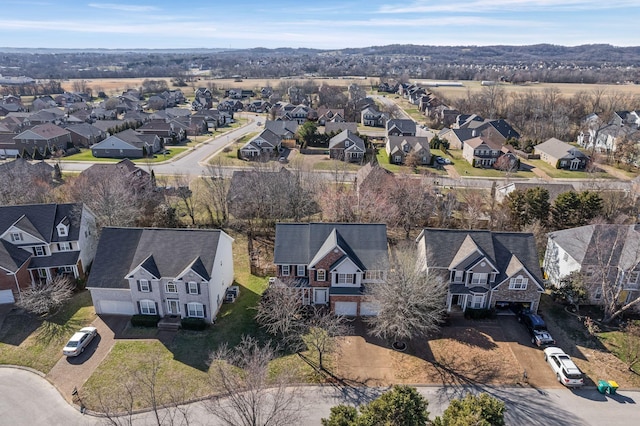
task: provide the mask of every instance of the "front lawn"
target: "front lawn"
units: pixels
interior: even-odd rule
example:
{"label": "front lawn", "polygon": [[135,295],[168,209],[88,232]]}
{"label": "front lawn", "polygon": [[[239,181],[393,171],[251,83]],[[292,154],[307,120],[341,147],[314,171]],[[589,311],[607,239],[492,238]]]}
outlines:
{"label": "front lawn", "polygon": [[0,364],[18,365],[32,368],[47,374],[62,356],[62,348],[75,331],[90,324],[95,318],[95,314],[89,292],[85,290],[76,295],[62,308],[54,315],[49,318],[45,319],[17,310],[8,314],[0,331]]}
{"label": "front lawn", "polygon": [[[163,151],[168,150],[170,154],[165,154],[159,153],[155,154],[153,158],[132,159],[133,163],[139,164],[156,163],[169,160],[186,151],[189,148],[182,146],[167,146]],[[68,156],[61,159],[62,162],[67,161],[83,161],[95,163],[96,162],[105,162],[112,163],[121,161],[121,159],[109,158],[98,158],[93,156],[90,149],[82,149],[79,153]]]}
{"label": "front lawn", "polygon": [[[451,159],[453,160],[453,165],[457,172],[463,177],[467,176],[490,177],[507,177],[507,172],[502,171],[491,168],[481,168],[473,167],[462,155],[462,150],[449,150]],[[536,176],[530,171],[524,170],[520,170],[514,173],[508,173],[509,177],[520,178],[532,178]]]}
{"label": "front lawn", "polygon": [[[407,166],[402,165],[392,164],[389,162],[389,158],[384,147],[378,150],[376,157],[379,165],[384,168],[392,172],[397,173],[401,173],[408,174],[426,172],[445,175],[446,171],[440,168],[433,167],[429,166],[420,166],[417,168],[417,172],[413,169]],[[434,153],[432,150],[432,156]]]}
{"label": "front lawn", "polygon": [[549,164],[542,160],[523,160],[522,162],[537,168],[543,171],[552,178],[572,179],[592,179],[596,178],[600,179],[605,178],[613,178],[612,176],[603,171],[599,172],[574,171],[554,168]]}

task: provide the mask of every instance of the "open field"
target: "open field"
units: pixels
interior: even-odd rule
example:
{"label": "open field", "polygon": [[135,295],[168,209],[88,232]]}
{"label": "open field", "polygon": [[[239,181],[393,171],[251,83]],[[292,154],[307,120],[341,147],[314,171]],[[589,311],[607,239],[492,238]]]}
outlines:
{"label": "open field", "polygon": [[[564,96],[572,96],[580,92],[590,92],[604,90],[608,92],[619,92],[629,95],[640,95],[640,85],[586,84],[558,83],[531,83],[519,85],[504,83],[499,86],[509,93],[522,93],[532,91],[542,91],[548,88],[557,88]],[[222,90],[234,87],[246,89],[258,89],[265,86],[276,87],[280,82],[289,81],[294,82],[308,79],[302,78],[243,79],[239,82],[229,79],[217,79],[201,76],[197,80],[184,87],[179,87],[188,96],[193,96],[194,88],[207,86],[210,82],[217,88]],[[139,88],[145,79],[166,80],[170,88],[174,89],[178,88],[172,84],[169,77],[158,77],[154,78],[124,78],[94,79],[86,80],[88,85],[96,94],[99,89],[110,95],[118,94],[130,88]],[[480,81],[459,81],[464,85],[460,87],[430,87],[430,91],[448,98],[458,98],[465,97],[468,92],[477,92],[483,89]],[[347,87],[351,82],[368,87],[375,85],[381,80],[377,77],[354,77],[352,78],[312,78],[318,85],[325,84]],[[73,80],[67,80],[62,83],[64,90],[73,90]],[[424,85],[435,80],[412,79],[411,81]]]}

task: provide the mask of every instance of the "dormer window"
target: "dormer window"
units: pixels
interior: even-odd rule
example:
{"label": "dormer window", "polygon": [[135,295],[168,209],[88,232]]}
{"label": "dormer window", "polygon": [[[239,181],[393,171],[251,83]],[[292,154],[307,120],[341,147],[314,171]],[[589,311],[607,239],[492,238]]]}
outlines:
{"label": "dormer window", "polygon": [[68,226],[62,223],[60,223],[57,227],[58,236],[60,237],[64,237],[68,236]]}
{"label": "dormer window", "polygon": [[23,241],[23,236],[21,232],[12,232],[11,235],[11,241],[14,242]]}

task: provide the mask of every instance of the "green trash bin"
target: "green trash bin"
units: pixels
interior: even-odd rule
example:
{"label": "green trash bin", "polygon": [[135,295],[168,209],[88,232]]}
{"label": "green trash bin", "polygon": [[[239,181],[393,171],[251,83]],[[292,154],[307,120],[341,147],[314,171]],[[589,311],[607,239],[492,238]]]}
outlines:
{"label": "green trash bin", "polygon": [[603,394],[607,393],[607,391],[609,386],[607,381],[603,380],[599,380],[597,386],[598,391]]}

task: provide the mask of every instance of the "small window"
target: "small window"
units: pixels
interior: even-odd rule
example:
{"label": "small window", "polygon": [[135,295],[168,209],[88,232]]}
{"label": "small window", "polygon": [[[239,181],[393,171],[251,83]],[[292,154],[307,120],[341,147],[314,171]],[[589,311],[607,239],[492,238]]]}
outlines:
{"label": "small window", "polygon": [[634,284],[638,283],[638,280],[640,273],[639,271],[632,271],[629,273],[629,277],[628,281],[630,284]]}
{"label": "small window", "polygon": [[194,282],[192,281],[188,283],[188,293],[191,294],[199,294],[199,286],[197,282]]}
{"label": "small window", "polygon": [[567,253],[564,253],[563,260],[564,261],[566,262],[566,260],[567,262],[569,257]]}
{"label": "small window", "polygon": [[282,265],[281,268],[281,275],[284,276],[289,276],[290,274],[290,266],[288,265]]}
{"label": "small window", "polygon": [[59,225],[57,229],[58,231],[59,236],[64,237],[68,235],[68,230],[66,226],[61,224],[62,225]]}
{"label": "small window", "polygon": [[46,251],[44,246],[35,246],[34,249],[34,255],[37,256],[44,256],[46,255]]}
{"label": "small window", "polygon": [[139,290],[142,292],[150,292],[151,290],[150,286],[149,281],[145,279],[141,279],[140,281],[139,279]]}
{"label": "small window", "polygon": [[601,287],[597,287],[594,294],[594,299],[596,300],[600,300],[602,297],[602,289]]}
{"label": "small window", "polygon": [[155,315],[157,314],[156,305],[154,301],[148,300],[141,300],[139,303],[140,309],[140,313],[146,315]]}
{"label": "small window", "polygon": [[177,293],[178,291],[177,286],[175,282],[168,282],[165,287],[167,293]]}
{"label": "small window", "polygon": [[74,268],[71,266],[63,266],[58,269],[60,273],[70,274],[74,272]]}
{"label": "small window", "polygon": [[189,317],[191,317],[204,318],[205,316],[204,305],[200,303],[194,303],[196,302],[192,303],[188,303],[187,306],[187,313]]}
{"label": "small window", "polygon": [[40,278],[46,278],[47,276],[47,269],[43,268],[39,268],[37,271]]}
{"label": "small window", "polygon": [[305,276],[305,265],[297,265],[297,271],[296,275],[299,276]]}
{"label": "small window", "polygon": [[457,283],[461,283],[463,280],[463,275],[464,271],[460,270],[456,270],[454,274],[454,279],[453,281]]}
{"label": "small window", "polygon": [[60,242],[59,244],[58,242],[58,247],[59,251],[71,251],[72,249],[72,243],[68,242]]}
{"label": "small window", "polygon": [[326,270],[322,269],[321,269],[317,271],[317,277],[316,281],[326,281]]}
{"label": "small window", "polygon": [[21,232],[15,232],[11,233],[11,239],[13,242],[18,241],[23,241],[23,236]]}
{"label": "small window", "polygon": [[342,284],[350,284],[354,283],[354,274],[338,274],[337,281],[337,283]]}

